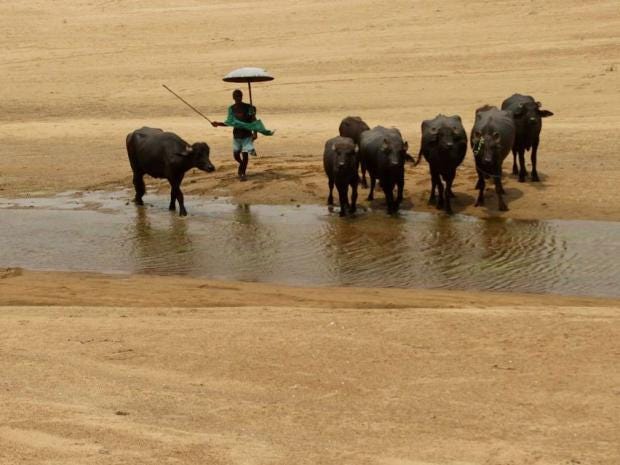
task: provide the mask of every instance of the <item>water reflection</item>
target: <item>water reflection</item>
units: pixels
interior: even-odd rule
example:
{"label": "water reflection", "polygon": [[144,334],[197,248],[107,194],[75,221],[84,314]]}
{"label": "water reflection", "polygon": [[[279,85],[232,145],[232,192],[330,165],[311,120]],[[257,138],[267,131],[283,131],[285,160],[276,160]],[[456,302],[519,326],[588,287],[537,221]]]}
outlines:
{"label": "water reflection", "polygon": [[190,274],[196,270],[194,259],[194,248],[188,230],[188,223],[186,219],[172,214],[167,215],[167,221],[161,222],[161,216],[156,217],[159,221],[155,222],[151,218],[148,209],[143,207],[137,207],[135,211],[134,223],[131,227],[128,235],[132,243],[133,271],[145,273],[183,274]]}
{"label": "water reflection", "polygon": [[[0,265],[41,269],[178,274],[216,278],[313,285],[347,285],[393,287],[419,287],[578,294],[600,296],[620,296],[620,259],[620,223],[577,221],[516,221],[497,219],[484,221],[460,215],[448,216],[404,211],[399,217],[390,217],[381,212],[368,212],[353,218],[341,218],[322,207],[299,207],[235,204],[186,199],[192,213],[187,219],[169,213],[158,206],[167,204],[167,198],[155,196],[156,207],[135,208],[125,205],[125,197],[93,194],[67,206],[66,197],[31,206],[0,199],[3,219],[0,223]],[[82,205],[89,202],[101,204],[106,210],[88,210]],[[49,208],[48,204],[62,204],[63,208]]]}
{"label": "water reflection", "polygon": [[458,278],[464,262],[467,263],[471,261],[471,257],[475,250],[475,245],[468,240],[470,236],[462,229],[463,222],[443,215],[434,215],[427,223],[425,228],[420,228],[418,241],[423,257],[422,264],[425,269],[429,270],[425,277],[428,285],[442,287],[452,284],[454,280]]}
{"label": "water reflection", "polygon": [[230,265],[239,272],[239,279],[250,281],[257,281],[266,270],[272,270],[278,254],[277,244],[268,227],[261,225],[257,215],[253,214],[252,207],[248,204],[239,204],[234,207],[232,214],[232,221],[229,225],[229,230],[224,224],[222,233],[229,234],[232,247],[232,253],[228,258]]}
{"label": "water reflection", "polygon": [[409,245],[406,235],[406,221],[400,217],[390,217],[383,215],[369,215],[362,219],[349,217],[345,218],[331,216],[325,220],[320,237],[324,247],[328,270],[337,284],[363,284],[373,286],[384,284],[389,287],[398,286],[407,286],[409,280],[407,275],[400,272],[402,268],[399,264],[403,258],[410,255],[408,249]]}

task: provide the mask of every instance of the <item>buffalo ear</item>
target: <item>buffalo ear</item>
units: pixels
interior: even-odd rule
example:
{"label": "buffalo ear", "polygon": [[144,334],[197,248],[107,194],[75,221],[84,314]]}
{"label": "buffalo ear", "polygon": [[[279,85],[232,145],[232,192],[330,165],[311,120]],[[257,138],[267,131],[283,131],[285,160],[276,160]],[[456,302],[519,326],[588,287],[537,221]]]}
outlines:
{"label": "buffalo ear", "polygon": [[184,151],[178,153],[178,155],[186,157],[187,156],[193,153],[193,147],[189,146],[186,146]]}
{"label": "buffalo ear", "polygon": [[404,151],[406,152],[408,150],[409,146],[407,141],[404,141],[403,146]]}
{"label": "buffalo ear", "polygon": [[415,166],[415,163],[416,165],[415,160],[410,154],[406,153],[405,153],[404,157],[406,162],[407,161],[414,163]]}
{"label": "buffalo ear", "polygon": [[553,116],[554,114],[553,112],[546,110],[538,110],[538,114],[542,117],[546,117]]}
{"label": "buffalo ear", "polygon": [[183,157],[187,157],[189,155],[193,153],[193,147],[189,146],[186,146],[184,151],[176,152],[176,154]]}

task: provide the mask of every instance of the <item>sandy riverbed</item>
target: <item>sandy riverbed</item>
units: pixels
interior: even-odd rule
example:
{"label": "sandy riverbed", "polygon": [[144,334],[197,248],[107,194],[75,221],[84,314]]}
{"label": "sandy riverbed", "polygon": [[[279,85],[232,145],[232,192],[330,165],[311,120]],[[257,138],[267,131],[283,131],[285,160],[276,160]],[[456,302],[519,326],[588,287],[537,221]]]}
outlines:
{"label": "sandy riverbed", "polygon": [[[617,464],[620,460],[618,447],[620,400],[618,301],[532,296],[375,289],[296,289],[283,286],[135,276],[123,277],[5,270],[0,275],[0,464],[52,464],[292,464]],[[538,168],[543,182],[521,184],[507,175],[507,217],[620,220],[618,193],[620,125],[620,12],[616,1],[476,2],[343,1],[339,2],[266,0],[257,5],[236,1],[1,2],[0,8],[2,84],[0,88],[0,197],[14,197],[132,186],[124,145],[125,134],[142,124],[174,131],[189,141],[206,140],[212,147],[215,174],[189,173],[183,187],[191,196],[228,196],[246,203],[324,203],[327,192],[320,157],[324,140],[336,134],[339,121],[346,115],[360,115],[371,125],[398,126],[416,152],[421,121],[439,113],[460,114],[468,131],[476,106],[499,102],[514,92],[531,93],[556,115],[544,121]],[[266,126],[279,130],[273,138],[260,137],[247,183],[237,182],[230,150],[230,130],[212,128],[160,87],[166,83],[212,118],[222,119],[234,87],[220,80],[230,69],[246,65],[265,66],[277,80],[255,87],[254,98]],[[455,183],[455,211],[480,216],[499,216],[492,193],[484,209],[473,208],[475,177],[470,152]],[[405,207],[425,211],[430,184],[426,167],[407,168]],[[168,191],[165,182],[152,181],[151,190]]]}

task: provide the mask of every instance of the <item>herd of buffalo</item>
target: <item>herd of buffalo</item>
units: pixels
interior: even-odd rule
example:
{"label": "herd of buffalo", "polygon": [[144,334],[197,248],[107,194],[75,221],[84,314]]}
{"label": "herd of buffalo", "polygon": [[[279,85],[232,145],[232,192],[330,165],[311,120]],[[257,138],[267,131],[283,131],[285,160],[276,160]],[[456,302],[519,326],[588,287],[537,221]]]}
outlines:
{"label": "herd of buffalo", "polygon": [[[373,199],[377,179],[385,195],[388,214],[396,213],[403,198],[405,161],[411,161],[417,164],[423,155],[429,164],[431,177],[431,191],[429,202],[451,214],[452,187],[457,168],[463,161],[467,150],[468,138],[460,117],[439,115],[433,119],[423,120],[421,127],[421,143],[417,161],[408,154],[408,146],[398,129],[378,126],[371,129],[360,117],[345,117],[339,127],[339,136],[329,139],[325,145],[323,163],[329,186],[328,204],[333,204],[333,187],[338,189],[341,217],[356,211],[358,183],[367,188],[366,171],[370,179],[369,201]],[[479,192],[475,206],[484,204],[485,179],[493,178],[501,211],[508,209],[503,199],[502,164],[511,150],[514,156],[512,173],[519,176],[519,182],[524,182],[527,174],[525,166],[525,151],[531,150],[531,181],[539,181],[536,165],[542,118],[554,115],[550,111],[541,109],[541,103],[530,96],[515,94],[503,101],[501,109],[487,105],[476,110],[475,120],[469,139],[474,156],[478,179],[476,186]],[[129,134],[126,140],[128,156],[133,173],[136,203],[141,205],[145,189],[143,178],[145,174],[158,178],[167,178],[171,185],[170,211],[178,200],[180,215],[187,215],[180,186],[186,171],[194,167],[206,171],[215,170],[209,159],[209,146],[202,142],[190,145],[175,134],[157,129],[144,127]],[[349,186],[352,196],[349,202]]]}
{"label": "herd of buffalo", "polygon": [[[360,117],[347,117],[340,123],[339,136],[326,141],[324,153],[324,166],[329,185],[328,203],[333,203],[332,189],[336,186],[340,197],[341,217],[356,210],[357,186],[360,181],[367,188],[366,171],[370,178],[369,200],[373,199],[376,179],[385,193],[388,213],[396,213],[403,198],[405,160],[414,160],[407,152],[408,146],[398,129],[378,126],[371,129]],[[541,104],[530,96],[515,94],[503,101],[501,108],[486,105],[476,110],[475,120],[469,140],[473,151],[478,178],[476,187],[479,191],[476,206],[484,204],[485,179],[492,178],[495,184],[500,210],[506,211],[507,207],[503,199],[504,190],[501,181],[502,163],[512,149],[514,157],[512,174],[518,174],[520,182],[524,182],[527,174],[525,166],[525,151],[531,149],[532,181],[539,181],[536,165],[537,161],[537,152],[543,117],[553,116],[552,112],[540,108]],[[430,167],[431,181],[430,203],[435,203],[439,209],[452,213],[450,200],[454,197],[452,188],[457,168],[463,161],[467,150],[468,139],[460,117],[439,115],[432,119],[423,121],[421,127],[421,143],[417,163],[423,155]],[[352,191],[350,203],[348,199],[349,186]],[[361,178],[357,175],[360,166]]]}

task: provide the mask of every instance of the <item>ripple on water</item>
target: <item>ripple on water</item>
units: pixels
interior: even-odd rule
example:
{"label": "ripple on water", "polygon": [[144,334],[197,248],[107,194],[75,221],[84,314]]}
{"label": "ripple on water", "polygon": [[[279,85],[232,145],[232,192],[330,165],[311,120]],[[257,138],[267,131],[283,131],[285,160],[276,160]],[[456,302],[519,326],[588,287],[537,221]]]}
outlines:
{"label": "ripple on water", "polygon": [[84,194],[71,193],[44,199],[0,200],[2,211],[0,265],[52,270],[72,270],[202,276],[214,278],[312,285],[340,285],[466,289],[574,294],[597,296],[620,296],[617,284],[620,280],[620,223],[583,221],[550,221],[482,220],[460,215],[448,216],[406,211],[396,218],[386,216],[384,212],[362,212],[355,218],[340,218],[323,207],[313,206],[296,207],[234,204],[224,200],[185,199],[190,217],[182,218],[167,211],[168,197],[150,195],[145,209],[128,203],[129,192],[93,192]]}

